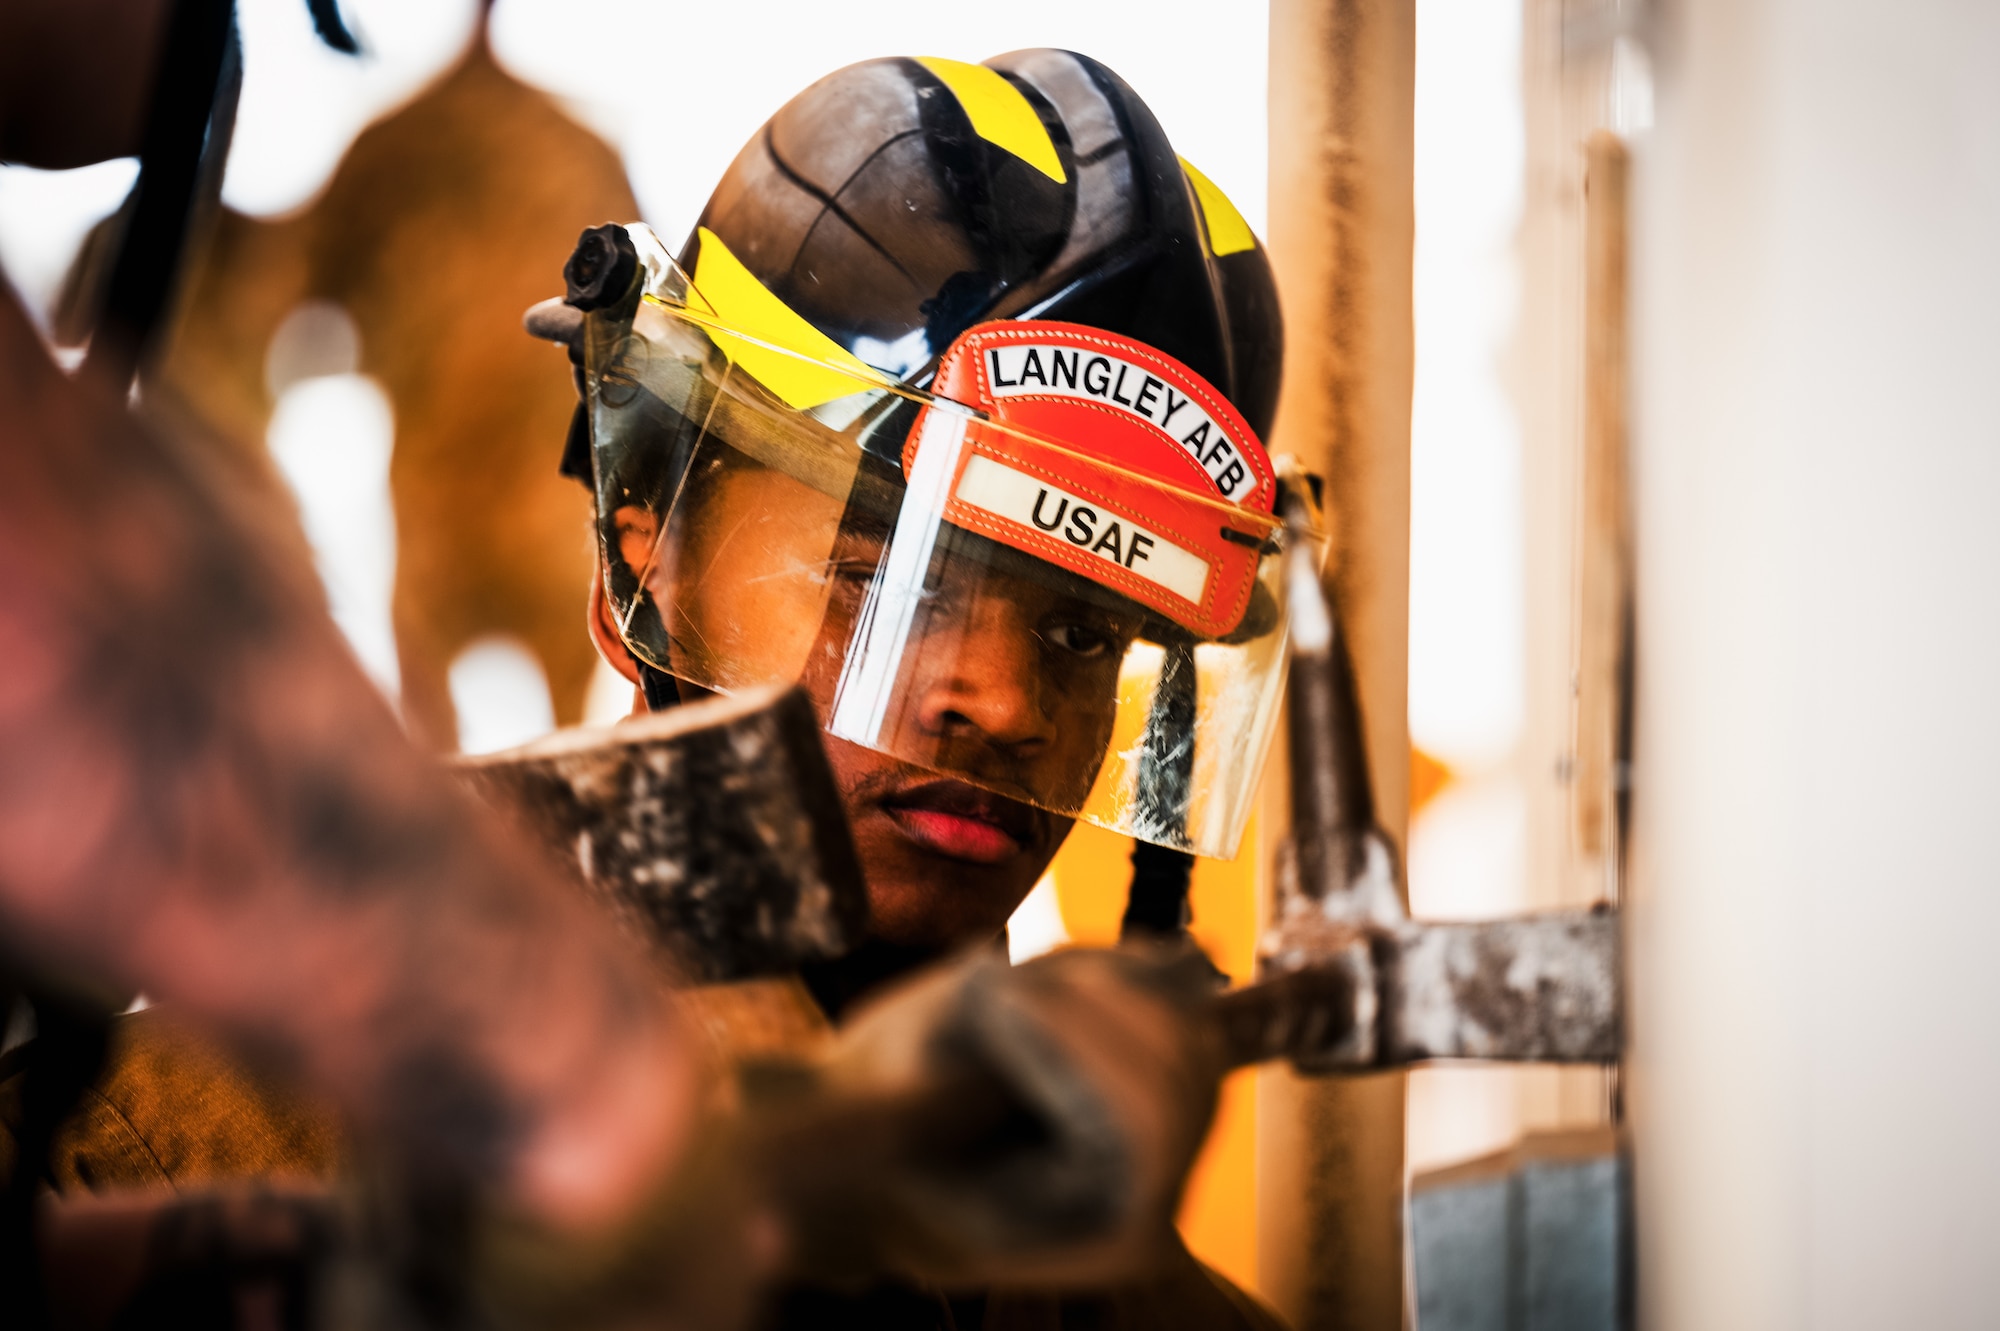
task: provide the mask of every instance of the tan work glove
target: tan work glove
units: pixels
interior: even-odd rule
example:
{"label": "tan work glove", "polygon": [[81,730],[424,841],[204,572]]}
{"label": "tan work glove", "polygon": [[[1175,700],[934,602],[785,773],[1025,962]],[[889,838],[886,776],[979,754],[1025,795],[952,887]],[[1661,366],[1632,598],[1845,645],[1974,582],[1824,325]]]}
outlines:
{"label": "tan work glove", "polygon": [[[704,1127],[669,1177],[662,1179],[647,1204],[618,1228],[590,1235],[560,1234],[526,1219],[487,1214],[474,1231],[471,1252],[476,1294],[485,1325],[500,1331],[552,1331],[557,1328],[597,1331],[725,1331],[749,1322],[761,1283],[771,1275],[777,1252],[777,1221],[756,1201],[733,1124],[717,1119]],[[382,1324],[356,1319],[355,1326]]]}
{"label": "tan work glove", "polygon": [[[524,1218],[475,1213],[466,1252],[472,1301],[497,1328],[722,1328],[742,1324],[760,1280],[780,1276],[840,1287],[896,1276],[935,1288],[1096,1286],[1144,1277],[1174,1251],[1172,1223],[1187,1172],[1211,1120],[1224,1061],[1220,1028],[1208,1014],[1213,973],[1198,953],[1070,950],[1015,967],[984,953],[923,973],[862,1011],[816,1062],[771,1064],[745,1075],[743,1102],[710,1115],[648,1204],[609,1233],[563,1236]],[[349,1304],[352,1325],[384,1325],[382,1318]]]}
{"label": "tan work glove", "polygon": [[789,1087],[751,1084],[751,1120],[769,1124],[785,1116],[764,1113],[775,1103],[801,1111],[789,1132],[766,1133],[760,1151],[791,1221],[793,1269],[814,1280],[861,1282],[887,1272],[934,1287],[1095,1285],[1144,1275],[1170,1250],[1173,1218],[1187,1173],[1212,1117],[1224,1061],[1219,1028],[1203,1015],[1213,973],[1198,952],[1070,950],[1014,967],[986,953],[923,974],[858,1014],[817,1072]]}

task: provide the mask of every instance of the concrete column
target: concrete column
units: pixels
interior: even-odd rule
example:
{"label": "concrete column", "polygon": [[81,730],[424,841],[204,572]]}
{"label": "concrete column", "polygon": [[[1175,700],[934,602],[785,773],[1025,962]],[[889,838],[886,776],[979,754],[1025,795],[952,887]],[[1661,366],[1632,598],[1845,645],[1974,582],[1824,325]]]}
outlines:
{"label": "concrete column", "polygon": [[[1379,807],[1385,827],[1400,845],[1406,832],[1408,783],[1407,694],[1409,466],[1412,336],[1414,0],[1273,0],[1271,7],[1270,245],[1286,316],[1286,375],[1272,447],[1297,455],[1328,477],[1335,538],[1329,576],[1353,650]],[[1297,1327],[1398,1331],[1403,1324],[1402,1232],[1404,1081],[1400,1074],[1308,1082],[1275,1068],[1263,1073],[1259,1089],[1259,1259],[1261,1288]],[[1281,834],[1284,810],[1274,799],[1265,826]]]}

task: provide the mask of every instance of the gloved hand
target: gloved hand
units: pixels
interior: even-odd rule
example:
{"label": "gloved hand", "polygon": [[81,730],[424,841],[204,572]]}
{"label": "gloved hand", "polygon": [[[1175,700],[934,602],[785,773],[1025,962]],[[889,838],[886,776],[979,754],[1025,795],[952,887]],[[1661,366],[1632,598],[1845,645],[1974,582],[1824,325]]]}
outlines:
{"label": "gloved hand", "polygon": [[[476,1217],[469,1244],[471,1290],[480,1324],[502,1331],[551,1331],[555,1328],[588,1328],[592,1331],[721,1331],[749,1323],[761,1283],[771,1275],[777,1253],[776,1222],[753,1194],[734,1123],[716,1117],[702,1126],[672,1172],[658,1182],[640,1211],[615,1226],[588,1233],[561,1230],[525,1217],[488,1212]],[[351,1325],[386,1326],[380,1316],[356,1316]]]}
{"label": "gloved hand", "polygon": [[[839,1281],[890,1273],[935,1287],[1080,1285],[1140,1277],[1170,1250],[1173,1219],[1186,1175],[1212,1118],[1224,1059],[1219,1027],[1203,1014],[1213,974],[1198,952],[1065,950],[1014,968],[992,955],[977,955],[921,976],[873,1004],[850,1023],[810,1083],[764,1099],[849,1107],[817,1120],[806,1110],[791,1133],[768,1134],[762,1152],[791,1218],[794,1267],[814,1279]],[[883,1163],[872,1171],[853,1168],[872,1155]],[[751,1119],[760,1117],[753,1080]]]}

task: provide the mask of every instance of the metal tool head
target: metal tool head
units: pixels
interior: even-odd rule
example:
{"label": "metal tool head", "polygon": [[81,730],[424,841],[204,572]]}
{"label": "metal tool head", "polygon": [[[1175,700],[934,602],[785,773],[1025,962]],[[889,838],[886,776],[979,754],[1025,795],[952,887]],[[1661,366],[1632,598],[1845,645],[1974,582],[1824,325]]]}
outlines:
{"label": "metal tool head", "polygon": [[1354,1072],[1444,1058],[1603,1063],[1617,1058],[1622,1048],[1619,919],[1610,907],[1549,912],[1490,921],[1438,923],[1406,920],[1386,926],[1326,918],[1303,896],[1289,928],[1274,930],[1285,949],[1266,956],[1264,982],[1233,995],[1232,1016],[1247,1032],[1233,1047],[1255,1047],[1257,1058],[1288,1057],[1302,1073]]}
{"label": "metal tool head", "polygon": [[1279,858],[1272,923],[1259,947],[1270,996],[1255,1009],[1267,1019],[1259,1027],[1242,1003],[1244,1029],[1260,1032],[1264,1056],[1285,1055],[1306,1072],[1349,1071],[1443,1057],[1596,1062],[1616,1058],[1620,1045],[1617,919],[1612,912],[1562,912],[1497,921],[1452,924],[1411,921],[1403,910],[1397,850],[1376,819],[1358,691],[1336,613],[1320,582],[1307,492],[1294,487],[1286,502],[1291,650],[1289,711],[1292,775],[1292,830]]}
{"label": "metal tool head", "polygon": [[1405,924],[1395,933],[1393,947],[1376,949],[1383,976],[1383,1060],[1400,1063],[1443,1057],[1565,1062],[1605,1062],[1617,1058],[1622,1048],[1619,916],[1609,905],[1589,909],[1551,911],[1491,921]]}
{"label": "metal tool head", "polygon": [[803,962],[841,957],[861,940],[868,925],[867,889],[810,701],[800,689],[746,691],[599,728],[566,730],[512,751],[461,760],[458,768],[477,791],[518,819],[689,983],[716,983],[791,972]]}

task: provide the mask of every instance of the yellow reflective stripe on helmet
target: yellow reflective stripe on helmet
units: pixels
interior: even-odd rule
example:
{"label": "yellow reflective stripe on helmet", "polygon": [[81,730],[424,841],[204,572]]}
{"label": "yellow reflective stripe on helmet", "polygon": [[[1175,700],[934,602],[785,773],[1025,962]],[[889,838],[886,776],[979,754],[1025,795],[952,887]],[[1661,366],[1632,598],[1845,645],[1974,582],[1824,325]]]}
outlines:
{"label": "yellow reflective stripe on helmet", "polygon": [[710,335],[732,363],[755,378],[788,405],[802,411],[877,386],[883,377],[827,336],[765,287],[712,231],[701,226],[696,266],[688,302],[742,337],[710,327]]}
{"label": "yellow reflective stripe on helmet", "polygon": [[1202,211],[1212,253],[1218,257],[1255,248],[1256,240],[1247,222],[1222,190],[1184,158],[1179,158],[1180,163],[1193,186]]}
{"label": "yellow reflective stripe on helmet", "polygon": [[917,57],[917,62],[950,87],[979,136],[1017,157],[1060,184],[1067,180],[1053,141],[1034,108],[1023,93],[996,71],[982,65],[931,57]]}

